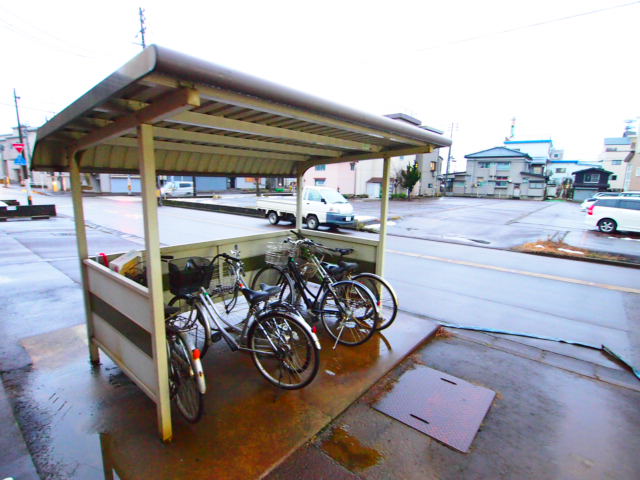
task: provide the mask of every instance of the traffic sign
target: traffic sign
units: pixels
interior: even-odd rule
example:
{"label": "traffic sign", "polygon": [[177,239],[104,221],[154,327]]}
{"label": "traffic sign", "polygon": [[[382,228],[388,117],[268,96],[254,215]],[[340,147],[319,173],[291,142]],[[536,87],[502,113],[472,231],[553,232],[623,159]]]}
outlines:
{"label": "traffic sign", "polygon": [[18,153],[22,153],[25,147],[24,143],[14,143],[12,145]]}
{"label": "traffic sign", "polygon": [[14,165],[19,165],[26,166],[26,161],[25,157],[21,154],[19,154],[14,161]]}

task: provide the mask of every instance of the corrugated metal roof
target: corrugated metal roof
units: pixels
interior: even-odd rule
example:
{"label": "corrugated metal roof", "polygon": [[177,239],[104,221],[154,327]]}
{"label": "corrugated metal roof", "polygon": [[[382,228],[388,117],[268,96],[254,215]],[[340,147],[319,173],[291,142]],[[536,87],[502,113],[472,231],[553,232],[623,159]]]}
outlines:
{"label": "corrugated metal roof", "polygon": [[359,111],[327,101],[239,72],[158,46],[151,46],[77,100],[38,130],[32,165],[35,170],[64,171],[68,169],[70,153],[81,152],[80,171],[130,173],[139,171],[137,128],[140,124],[153,124],[157,174],[176,174],[262,176],[291,176],[314,165],[430,152],[435,148],[450,145],[451,141],[438,133],[399,121]]}

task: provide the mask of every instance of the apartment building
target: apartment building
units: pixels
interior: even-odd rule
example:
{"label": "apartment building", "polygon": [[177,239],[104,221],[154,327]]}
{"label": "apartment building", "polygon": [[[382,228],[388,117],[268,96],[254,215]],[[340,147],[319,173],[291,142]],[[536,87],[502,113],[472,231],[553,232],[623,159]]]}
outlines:
{"label": "apartment building", "polygon": [[460,182],[457,176],[454,182],[454,193],[459,194],[503,198],[544,199],[546,194],[546,177],[544,173],[539,173],[533,169],[541,164],[535,163],[529,154],[516,150],[504,147],[495,147],[490,149],[466,155],[467,166],[463,188],[463,192],[460,192]]}
{"label": "apartment building", "polygon": [[633,157],[635,148],[635,137],[626,135],[622,137],[613,137],[604,139],[604,148],[599,157],[600,167],[607,171],[611,172],[609,179],[609,189],[612,191],[621,191],[625,190],[625,183],[630,184],[631,179],[636,172],[632,172],[631,161]]}

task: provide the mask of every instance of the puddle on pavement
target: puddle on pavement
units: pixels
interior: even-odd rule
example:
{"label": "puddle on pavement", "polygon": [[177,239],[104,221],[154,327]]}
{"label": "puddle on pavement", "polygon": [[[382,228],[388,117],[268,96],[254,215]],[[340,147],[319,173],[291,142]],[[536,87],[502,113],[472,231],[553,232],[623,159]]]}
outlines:
{"label": "puddle on pavement", "polygon": [[341,427],[334,428],[330,437],[322,443],[322,449],[335,460],[350,470],[361,471],[379,463],[384,457],[376,450],[362,444],[359,439],[348,433],[345,428]]}
{"label": "puddle on pavement", "polygon": [[[429,334],[422,321],[412,321],[402,318],[395,327],[357,347],[339,346],[332,351],[333,343],[324,332],[320,332],[323,348],[321,371],[332,370],[334,375],[320,374],[309,388],[286,392],[274,388],[260,377],[249,356],[229,354],[223,342],[216,343],[205,359],[207,372],[208,392],[205,398],[205,414],[198,424],[188,424],[174,411],[174,438],[172,443],[164,444],[157,439],[155,405],[105,354],[101,355],[101,366],[93,367],[89,364],[86,336],[83,325],[23,339],[22,343],[31,361],[30,367],[3,373],[2,379],[39,473],[44,479],[87,480],[109,478],[109,471],[116,478],[215,478],[242,479],[257,478],[324,427]],[[352,468],[365,468],[379,461],[380,454],[348,438],[345,431],[334,439],[336,452],[343,450],[343,461]]]}

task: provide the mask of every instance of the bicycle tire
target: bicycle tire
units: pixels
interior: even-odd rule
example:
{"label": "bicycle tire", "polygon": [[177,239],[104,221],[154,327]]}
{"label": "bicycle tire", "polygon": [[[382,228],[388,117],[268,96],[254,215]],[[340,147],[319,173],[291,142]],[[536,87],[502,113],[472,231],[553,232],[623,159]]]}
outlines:
{"label": "bicycle tire", "polygon": [[319,368],[319,349],[307,325],[301,320],[290,314],[277,311],[271,311],[259,316],[249,329],[247,340],[255,366],[265,379],[277,387],[288,390],[300,389],[312,382],[316,376]]}
{"label": "bicycle tire", "polygon": [[284,269],[271,265],[267,265],[259,270],[253,277],[251,288],[254,290],[260,290],[261,282],[271,286],[278,286],[283,287],[276,300],[292,305],[295,305],[296,295],[295,289],[292,281]]}
{"label": "bicycle tire", "polygon": [[[197,308],[191,304],[192,302],[183,296],[175,296],[170,301],[168,305],[180,308],[180,314],[174,324],[176,328],[184,331],[190,336],[194,346],[200,350],[202,359],[204,357],[212,343],[212,335],[211,328],[208,322]],[[183,319],[179,318],[184,315]],[[195,314],[195,320],[193,317]]]}
{"label": "bicycle tire", "polygon": [[203,412],[203,395],[199,390],[191,353],[182,338],[178,335],[173,335],[168,340],[170,387],[171,395],[179,412],[189,423],[195,423],[200,420]]}
{"label": "bicycle tire", "polygon": [[[320,303],[319,316],[327,333],[338,343],[349,346],[355,346],[365,343],[376,332],[378,321],[377,305],[373,294],[363,285],[357,282],[349,280],[343,280],[332,284],[325,290]],[[347,312],[343,311],[345,307],[349,308]]]}
{"label": "bicycle tire", "polygon": [[398,307],[398,302],[396,293],[388,282],[378,275],[371,273],[360,273],[350,279],[360,283],[369,289],[376,299],[379,311],[379,319],[377,329],[379,331],[388,328],[394,321],[397,315]]}

